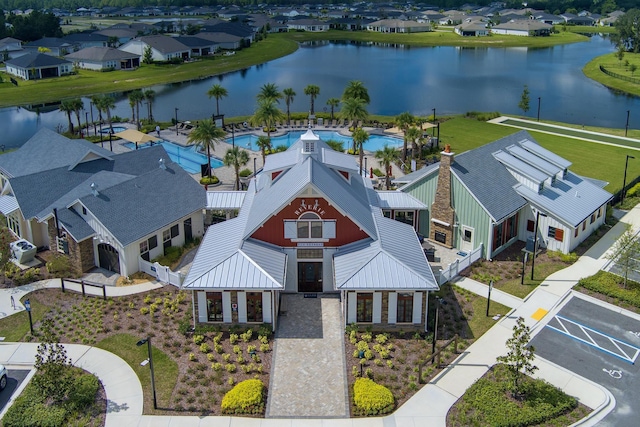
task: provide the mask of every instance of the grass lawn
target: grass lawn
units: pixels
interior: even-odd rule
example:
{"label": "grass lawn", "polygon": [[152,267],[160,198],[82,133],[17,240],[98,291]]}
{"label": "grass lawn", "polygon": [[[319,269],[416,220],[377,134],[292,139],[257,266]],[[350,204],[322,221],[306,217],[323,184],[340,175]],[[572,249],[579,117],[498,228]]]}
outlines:
{"label": "grass lawn", "polygon": [[[604,66],[608,71],[625,76],[640,79],[640,54],[635,54],[630,52],[626,52],[621,62],[615,57],[615,53],[606,54],[595,58],[585,65],[582,72],[588,77],[612,89],[637,96],[640,96],[640,83],[629,82],[622,79],[607,75],[600,70],[600,65]],[[625,66],[626,61],[637,66],[639,68],[633,74],[630,67]]]}
{"label": "grass lawn", "polygon": [[[148,348],[147,344],[140,346],[135,345],[141,338],[128,334],[123,333],[111,336],[100,341],[95,346],[104,349],[117,355],[127,362],[134,370],[138,376],[142,385],[145,399],[145,413],[149,413],[153,406],[151,382],[149,365],[141,366],[140,363],[148,358]],[[157,403],[159,408],[170,408],[170,399],[178,378],[178,365],[163,351],[152,345],[152,350],[157,397]]]}
{"label": "grass lawn", "polygon": [[[30,329],[28,317],[28,313],[25,311],[3,318],[0,324],[0,336],[3,336],[5,341],[10,342],[17,342],[22,340],[28,334],[30,334]],[[31,314],[34,325],[44,318],[45,314],[51,311],[49,307],[33,299],[30,299],[31,306]],[[25,299],[29,299],[27,295],[21,301],[23,304]]]}

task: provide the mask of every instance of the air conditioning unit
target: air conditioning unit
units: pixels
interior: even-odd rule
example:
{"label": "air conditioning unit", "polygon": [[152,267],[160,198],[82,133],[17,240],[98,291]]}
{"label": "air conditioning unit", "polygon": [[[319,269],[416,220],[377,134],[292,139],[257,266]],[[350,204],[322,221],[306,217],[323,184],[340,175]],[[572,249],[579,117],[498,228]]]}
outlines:
{"label": "air conditioning unit", "polygon": [[37,247],[26,240],[23,239],[10,243],[10,249],[12,257],[16,259],[19,264],[24,264],[34,259],[37,251]]}

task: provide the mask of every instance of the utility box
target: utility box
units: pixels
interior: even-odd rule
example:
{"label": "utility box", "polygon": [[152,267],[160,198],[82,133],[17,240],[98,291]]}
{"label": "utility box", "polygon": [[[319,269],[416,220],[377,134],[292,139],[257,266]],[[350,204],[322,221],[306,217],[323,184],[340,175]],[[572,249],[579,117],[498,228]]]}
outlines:
{"label": "utility box", "polygon": [[526,243],[525,250],[528,252],[533,253],[535,249],[535,241],[536,239],[532,236],[527,238]]}

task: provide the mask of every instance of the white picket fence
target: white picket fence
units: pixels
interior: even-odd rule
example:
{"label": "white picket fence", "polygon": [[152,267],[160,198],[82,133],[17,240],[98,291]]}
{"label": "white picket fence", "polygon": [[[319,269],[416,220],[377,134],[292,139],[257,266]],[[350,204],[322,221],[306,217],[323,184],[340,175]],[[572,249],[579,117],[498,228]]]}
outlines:
{"label": "white picket fence", "polygon": [[449,265],[446,269],[441,270],[438,282],[442,285],[458,275],[460,271],[464,270],[477,260],[481,258],[483,247],[482,243],[479,247],[472,251],[466,256],[457,260]]}
{"label": "white picket fence", "polygon": [[167,284],[171,284],[178,287],[182,285],[184,278],[179,272],[173,272],[169,267],[163,266],[158,263],[152,263],[142,259],[143,258],[139,258],[139,270],[144,272],[154,277],[161,282]]}

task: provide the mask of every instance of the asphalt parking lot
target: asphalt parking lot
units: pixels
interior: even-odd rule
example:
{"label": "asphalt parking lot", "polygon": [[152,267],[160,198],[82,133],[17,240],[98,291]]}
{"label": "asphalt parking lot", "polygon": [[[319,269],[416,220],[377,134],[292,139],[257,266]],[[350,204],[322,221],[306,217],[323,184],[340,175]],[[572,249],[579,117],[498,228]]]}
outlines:
{"label": "asphalt parking lot", "polygon": [[0,412],[2,412],[11,397],[16,390],[23,382],[30,371],[29,369],[8,369],[8,378],[7,385],[4,390],[0,391]]}
{"label": "asphalt parking lot", "polygon": [[639,426],[640,412],[640,339],[640,321],[576,297],[572,297],[559,312],[548,319],[546,324],[535,336],[531,342],[534,346],[536,354],[548,360],[607,388],[616,399],[616,408],[600,422],[597,426],[635,427]]}

